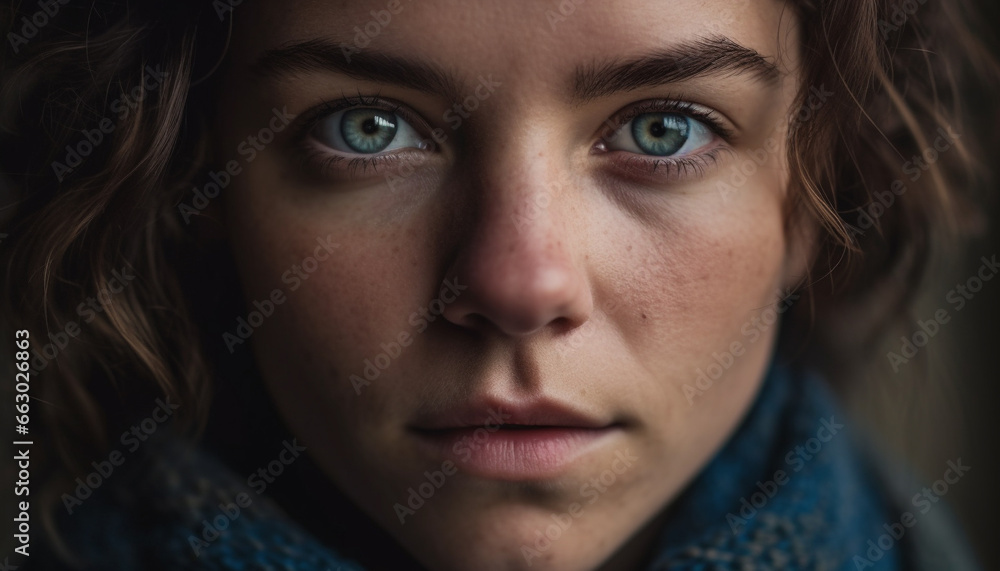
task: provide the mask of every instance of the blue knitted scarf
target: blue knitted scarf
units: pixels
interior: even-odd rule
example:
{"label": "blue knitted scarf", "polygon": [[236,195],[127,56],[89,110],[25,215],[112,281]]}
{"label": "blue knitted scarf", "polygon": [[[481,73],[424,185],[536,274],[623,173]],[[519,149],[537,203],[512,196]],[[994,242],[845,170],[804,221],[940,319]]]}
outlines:
{"label": "blue knitted scarf", "polygon": [[[881,550],[876,542],[899,513],[892,511],[879,484],[857,452],[842,415],[824,384],[813,376],[794,374],[786,367],[774,366],[769,372],[758,397],[735,434],[674,503],[646,570],[867,569],[892,570],[908,567],[905,542]],[[215,458],[172,437],[148,442],[146,452],[127,474],[114,476],[60,524],[83,569],[142,571],[157,569],[344,571],[365,569],[338,554],[338,546],[323,544],[282,512],[266,495],[258,495]],[[225,528],[205,539],[204,522],[226,519]],[[237,518],[227,518],[219,505],[245,504]],[[54,560],[46,560],[40,569],[59,569]],[[52,551],[31,557],[33,565]]]}

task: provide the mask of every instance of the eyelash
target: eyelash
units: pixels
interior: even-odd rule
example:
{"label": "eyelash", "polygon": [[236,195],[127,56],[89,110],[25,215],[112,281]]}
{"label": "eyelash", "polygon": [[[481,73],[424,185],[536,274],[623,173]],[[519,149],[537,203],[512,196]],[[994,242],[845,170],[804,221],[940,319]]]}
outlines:
{"label": "eyelash", "polygon": [[317,143],[313,142],[310,134],[323,119],[339,111],[354,108],[373,108],[399,115],[410,123],[416,123],[415,128],[426,126],[424,122],[407,110],[402,103],[382,98],[378,94],[371,96],[365,96],[360,93],[356,96],[342,95],[341,99],[324,102],[303,113],[300,119],[296,137],[298,154],[301,158],[299,168],[314,168],[322,178],[331,178],[340,171],[346,170],[350,177],[364,176],[370,169],[377,173],[379,167],[395,165],[412,153],[433,151],[433,148],[414,151],[393,151],[386,153],[351,157],[322,150]]}
{"label": "eyelash", "polygon": [[[723,152],[732,152],[731,146],[716,145],[709,150],[673,158],[656,157],[623,151],[603,150],[598,148],[606,139],[629,123],[633,119],[645,113],[675,113],[685,115],[702,123],[714,134],[726,142],[731,142],[735,134],[724,123],[719,114],[709,109],[688,102],[666,98],[639,102],[619,111],[606,121],[599,140],[591,150],[596,154],[628,154],[627,158],[616,158],[618,168],[625,173],[643,175],[672,180],[679,180],[692,175],[700,177],[719,160]],[[320,121],[336,112],[352,108],[369,107],[400,115],[403,119],[416,124],[414,128],[427,127],[426,123],[407,109],[402,103],[381,98],[378,94],[367,96],[360,94],[353,96],[343,95],[341,99],[324,102],[301,114],[297,138],[301,168],[312,168],[324,178],[331,178],[345,170],[352,177],[363,176],[371,170],[376,173],[380,167],[397,165],[409,155],[433,151],[433,142],[431,148],[413,151],[395,151],[367,156],[351,157],[322,150],[310,135]]]}
{"label": "eyelash", "polygon": [[[348,158],[340,155],[335,155],[317,149],[310,145],[306,145],[302,153],[302,166],[311,166],[319,171],[324,177],[328,177],[333,172],[342,169],[347,170],[351,177],[364,176],[370,169],[377,174],[379,166],[398,159],[390,154],[384,155],[374,155],[367,157]],[[343,165],[347,161],[343,168],[337,165]]]}
{"label": "eyelash", "polygon": [[[635,118],[646,113],[675,113],[687,116],[702,123],[714,134],[726,142],[731,142],[736,134],[725,125],[719,114],[707,108],[677,99],[662,98],[653,100],[648,100],[633,104],[620,111],[607,120],[599,141],[592,152],[596,154],[617,154],[625,151],[601,149],[600,145]],[[732,152],[732,148],[724,145],[716,145],[710,149],[693,154],[676,157],[657,157],[626,152],[629,156],[622,163],[620,158],[616,167],[628,174],[651,175],[672,181],[684,179],[692,175],[701,177],[707,170],[718,162],[724,152]],[[663,169],[658,175],[658,169]]]}

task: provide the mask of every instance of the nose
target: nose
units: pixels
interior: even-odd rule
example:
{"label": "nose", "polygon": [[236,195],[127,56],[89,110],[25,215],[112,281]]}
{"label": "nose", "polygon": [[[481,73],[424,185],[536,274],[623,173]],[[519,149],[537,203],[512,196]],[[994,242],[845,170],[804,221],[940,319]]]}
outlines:
{"label": "nose", "polygon": [[475,197],[474,219],[465,237],[465,245],[459,248],[448,274],[462,276],[469,286],[455,303],[445,308],[444,317],[457,325],[482,332],[522,338],[549,327],[560,333],[581,326],[590,317],[594,305],[583,256],[585,230],[574,217],[574,186],[565,172],[538,158],[539,153],[519,152],[510,148],[502,156],[486,161],[490,166],[476,169],[466,187]]}

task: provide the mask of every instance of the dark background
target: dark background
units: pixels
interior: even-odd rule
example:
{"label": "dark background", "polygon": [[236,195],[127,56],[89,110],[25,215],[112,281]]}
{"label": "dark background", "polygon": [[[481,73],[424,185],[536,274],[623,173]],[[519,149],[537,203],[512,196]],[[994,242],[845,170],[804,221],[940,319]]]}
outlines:
{"label": "dark background", "polygon": [[[1000,256],[1000,178],[981,190],[987,232],[967,245],[962,254],[943,261],[932,269],[913,316],[926,321],[937,309],[946,308],[952,318],[924,348],[923,362],[912,362],[895,373],[886,358],[877,359],[852,400],[855,410],[881,433],[887,443],[916,466],[925,485],[944,476],[947,461],[959,458],[972,469],[950,488],[945,498],[956,513],[985,569],[1000,570],[1000,521],[1000,377],[998,363],[1000,356],[1000,275],[987,283],[958,313],[945,297],[949,291],[976,274],[982,263],[980,257]],[[963,101],[974,118],[966,129],[982,129],[986,136],[996,140],[1000,126],[995,112],[1000,104],[1000,91],[995,89],[965,94]],[[981,0],[983,39],[1000,58],[1000,1]],[[985,163],[1000,176],[1000,148],[986,149]],[[898,336],[887,340],[879,355],[899,350],[901,342]],[[919,492],[922,485],[916,485],[910,494]],[[918,327],[913,322],[910,333]]]}

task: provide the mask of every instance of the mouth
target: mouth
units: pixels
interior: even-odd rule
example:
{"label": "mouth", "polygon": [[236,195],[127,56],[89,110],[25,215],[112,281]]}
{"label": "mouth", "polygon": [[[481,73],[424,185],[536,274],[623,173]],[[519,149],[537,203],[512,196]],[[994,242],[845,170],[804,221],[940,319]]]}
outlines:
{"label": "mouth", "polygon": [[482,402],[421,417],[409,427],[423,452],[435,458],[453,462],[457,469],[469,475],[488,479],[518,481],[551,479],[565,473],[574,462],[624,430],[623,422],[588,415],[551,401],[523,403]]}

